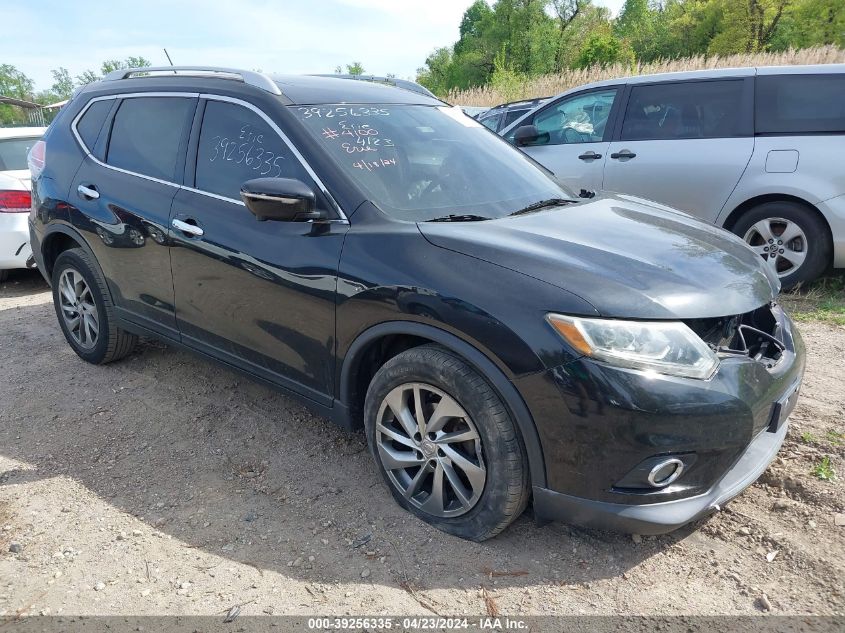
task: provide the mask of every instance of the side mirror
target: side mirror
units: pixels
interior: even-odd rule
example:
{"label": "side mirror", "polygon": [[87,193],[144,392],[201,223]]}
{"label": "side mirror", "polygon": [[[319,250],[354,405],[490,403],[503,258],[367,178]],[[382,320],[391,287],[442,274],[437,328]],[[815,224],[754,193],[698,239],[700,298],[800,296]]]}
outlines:
{"label": "side mirror", "polygon": [[299,180],[283,178],[256,178],[248,181],[242,185],[240,195],[247,207],[259,221],[271,220],[280,221],[305,221],[322,219],[325,215],[316,209],[316,196],[312,189]]}
{"label": "side mirror", "polygon": [[534,125],[525,125],[517,128],[514,134],[514,142],[517,147],[521,147],[541,143],[547,143],[550,137],[548,132],[541,133]]}

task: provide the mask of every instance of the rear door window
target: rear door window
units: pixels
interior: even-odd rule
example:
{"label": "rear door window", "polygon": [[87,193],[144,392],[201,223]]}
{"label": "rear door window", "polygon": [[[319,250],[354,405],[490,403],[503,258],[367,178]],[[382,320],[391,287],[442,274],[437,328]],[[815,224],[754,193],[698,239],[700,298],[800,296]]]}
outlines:
{"label": "rear door window", "polygon": [[238,104],[209,100],[204,111],[197,155],[195,188],[239,201],[241,187],[248,180],[261,177],[275,177],[299,179],[305,182],[310,182],[305,170],[276,131],[257,113]]}
{"label": "rear door window", "polygon": [[759,75],[756,80],[755,117],[757,134],[782,134],[837,133],[845,132],[845,74],[828,74],[794,75]]}
{"label": "rear door window", "polygon": [[640,140],[658,140],[735,137],[749,135],[750,130],[746,130],[743,102],[744,79],[729,80],[665,83],[646,85],[635,85],[631,90],[621,133],[621,140],[633,141]]}
{"label": "rear door window", "polygon": [[86,148],[91,152],[94,148],[104,122],[114,103],[112,99],[96,101],[90,105],[76,125],[76,129]]}
{"label": "rear door window", "polygon": [[193,113],[195,100],[182,97],[139,97],[124,99],[115,114],[106,157],[106,164],[139,174],[167,181],[174,181],[179,157],[179,149]]}

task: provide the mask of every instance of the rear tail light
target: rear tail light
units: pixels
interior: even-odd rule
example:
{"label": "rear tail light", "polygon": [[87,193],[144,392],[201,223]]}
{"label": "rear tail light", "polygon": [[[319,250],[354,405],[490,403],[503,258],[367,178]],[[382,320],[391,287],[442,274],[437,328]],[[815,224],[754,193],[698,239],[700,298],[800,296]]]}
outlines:
{"label": "rear tail light", "polygon": [[43,140],[39,140],[32,147],[28,155],[28,165],[32,179],[36,179],[42,172],[45,166],[46,146],[45,142]]}
{"label": "rear tail light", "polygon": [[31,195],[29,191],[9,190],[0,190],[0,213],[26,213],[30,211],[31,203]]}

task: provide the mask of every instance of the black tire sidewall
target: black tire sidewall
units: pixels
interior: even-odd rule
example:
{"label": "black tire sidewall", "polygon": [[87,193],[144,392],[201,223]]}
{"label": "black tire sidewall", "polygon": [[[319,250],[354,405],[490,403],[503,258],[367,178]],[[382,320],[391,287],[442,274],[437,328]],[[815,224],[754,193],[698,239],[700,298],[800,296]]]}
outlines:
{"label": "black tire sidewall", "polygon": [[[102,296],[101,286],[96,273],[76,249],[63,251],[57,259],[53,268],[52,283],[52,290],[54,306],[60,326],[68,343],[77,355],[88,362],[95,364],[102,363],[108,353],[110,328],[109,315]],[[62,272],[68,268],[72,268],[82,275],[91,292],[97,311],[99,330],[96,344],[90,349],[85,349],[78,345],[68,330],[65,320],[61,314],[59,282]]]}
{"label": "black tire sidewall", "polygon": [[797,271],[781,278],[781,286],[785,288],[814,280],[826,270],[831,260],[832,244],[826,223],[816,212],[800,204],[788,201],[773,201],[756,206],[742,215],[732,228],[732,232],[744,239],[745,234],[755,223],[768,218],[783,218],[797,223],[807,237],[806,243],[807,255],[804,262]]}
{"label": "black tire sidewall", "polygon": [[[435,345],[411,349],[388,361],[373,378],[367,393],[365,409],[365,430],[370,451],[386,484],[394,498],[402,507],[440,530],[471,540],[483,540],[498,533],[523,511],[525,504],[514,514],[512,508],[508,508],[508,494],[517,486],[524,487],[526,500],[528,484],[527,458],[518,432],[506,408],[499,397],[482,376],[458,357]],[[411,505],[401,494],[390,480],[382,464],[375,443],[375,425],[380,405],[391,390],[398,386],[410,382],[427,383],[445,392],[455,399],[473,420],[481,438],[482,452],[487,472],[484,490],[480,499],[470,511],[460,516],[443,518],[430,515]]]}

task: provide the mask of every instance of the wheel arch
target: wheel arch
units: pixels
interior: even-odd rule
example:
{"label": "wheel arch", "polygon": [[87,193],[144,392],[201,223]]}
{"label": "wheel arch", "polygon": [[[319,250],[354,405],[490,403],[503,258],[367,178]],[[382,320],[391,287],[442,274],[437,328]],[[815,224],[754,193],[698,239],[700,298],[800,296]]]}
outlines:
{"label": "wheel arch", "polygon": [[61,253],[72,248],[82,248],[99,267],[93,252],[79,232],[70,227],[60,224],[49,227],[41,243],[41,252],[44,264],[46,276],[48,280],[52,279],[53,268],[56,260]]}
{"label": "wheel arch", "polygon": [[366,394],[366,388],[377,370],[385,362],[402,351],[421,345],[435,343],[459,356],[485,377],[502,400],[517,425],[527,454],[532,485],[545,485],[546,478],[543,452],[536,427],[527,406],[516,388],[496,363],[476,347],[455,335],[431,325],[407,321],[395,321],[382,323],[371,327],[358,335],[345,354],[341,365],[339,387],[339,401],[348,412],[350,425],[354,429],[363,427],[363,400]]}
{"label": "wheel arch", "polygon": [[756,196],[746,200],[737,206],[728,214],[721,227],[731,231],[738,221],[741,216],[746,212],[762,204],[772,202],[791,202],[803,206],[823,220],[829,235],[832,239],[832,231],[829,222],[822,212],[813,204],[803,198],[793,195],[781,193],[770,193]]}

